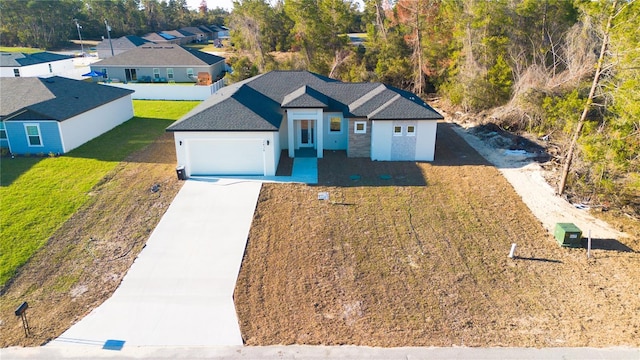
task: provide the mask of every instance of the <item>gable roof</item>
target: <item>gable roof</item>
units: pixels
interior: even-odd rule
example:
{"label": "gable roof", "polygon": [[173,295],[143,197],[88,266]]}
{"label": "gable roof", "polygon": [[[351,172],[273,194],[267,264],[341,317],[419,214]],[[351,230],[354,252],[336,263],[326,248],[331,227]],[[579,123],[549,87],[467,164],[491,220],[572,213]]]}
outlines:
{"label": "gable roof", "polygon": [[203,52],[196,49],[187,48],[177,45],[172,45],[154,44],[152,45],[144,45],[106,59],[100,61],[93,64],[95,66],[164,66],[209,66],[225,60],[224,58]]}
{"label": "gable roof", "polygon": [[9,121],[13,120],[48,119],[62,121],[110,102],[133,93],[134,91],[56,76],[47,78],[25,77],[3,78],[0,90],[0,119]]}
{"label": "gable roof", "polygon": [[41,52],[29,54],[23,53],[4,52],[0,52],[0,67],[18,67],[52,62],[71,59],[71,56],[57,54],[49,52]]}
{"label": "gable roof", "polygon": [[144,44],[153,44],[153,42],[143,38],[133,35],[128,35],[116,39],[112,39],[110,44],[108,39],[103,40],[95,46],[98,49],[110,49],[112,45],[114,49],[129,49],[134,48],[140,46]]}
{"label": "gable roof", "polygon": [[168,127],[166,131],[278,131],[286,108],[322,108],[331,112],[342,112],[345,118],[367,118],[373,120],[436,120],[444,118],[416,95],[381,83],[346,83],[306,71],[272,71],[223,88],[195,108],[181,119]]}

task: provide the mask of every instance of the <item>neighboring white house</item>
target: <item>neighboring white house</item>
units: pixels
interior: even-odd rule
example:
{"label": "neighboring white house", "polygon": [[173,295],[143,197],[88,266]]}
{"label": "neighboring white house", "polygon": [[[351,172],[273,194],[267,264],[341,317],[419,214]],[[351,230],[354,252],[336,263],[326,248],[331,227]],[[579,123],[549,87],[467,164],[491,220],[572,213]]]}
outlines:
{"label": "neighboring white house", "polygon": [[46,78],[4,78],[0,87],[0,118],[4,132],[0,133],[6,137],[0,144],[9,148],[12,154],[63,154],[112,129],[133,117],[133,109],[131,95],[133,91],[77,80],[55,76]]}
{"label": "neighboring white house", "polygon": [[323,157],[324,150],[346,150],[348,157],[365,157],[381,161],[430,161],[434,160],[437,122],[444,117],[414,94],[379,83],[345,83],[306,71],[272,71],[223,88],[166,129],[174,134],[178,165],[185,166],[186,175],[275,175],[282,151],[286,149],[289,157],[308,156]]}
{"label": "neighboring white house", "polygon": [[0,77],[27,77],[50,76],[61,75],[65,73],[72,72],[74,69],[73,57],[49,52],[42,52],[30,54],[22,53],[4,52],[0,52]]}

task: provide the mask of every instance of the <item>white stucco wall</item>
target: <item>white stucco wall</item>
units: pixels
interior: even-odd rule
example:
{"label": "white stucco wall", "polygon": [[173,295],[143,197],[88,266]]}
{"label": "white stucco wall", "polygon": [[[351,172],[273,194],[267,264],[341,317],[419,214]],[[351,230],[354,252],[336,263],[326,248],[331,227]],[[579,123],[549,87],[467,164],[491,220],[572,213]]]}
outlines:
{"label": "white stucco wall", "polygon": [[109,83],[106,85],[133,90],[136,92],[132,95],[132,99],[163,100],[205,100],[222,87],[224,86],[224,79],[223,79],[211,85],[200,85],[168,84],[120,83]]}
{"label": "white stucco wall", "polygon": [[[245,147],[253,149],[257,142],[261,142],[263,150],[264,169],[257,169],[264,173],[264,176],[274,176],[276,171],[280,156],[280,141],[278,132],[174,132],[174,137],[177,159],[177,165],[185,166],[186,175],[190,177],[193,173],[191,167],[191,161],[202,161],[203,157],[211,157],[218,154],[208,154],[194,153],[195,149],[202,149],[204,143],[208,142],[213,143],[217,142],[228,149],[229,153],[242,157],[245,152]],[[221,154],[223,159],[211,158],[212,167],[210,175],[216,175],[215,165],[217,161],[223,161],[224,154]]]}
{"label": "white stucco wall", "polygon": [[[371,159],[381,161],[395,161],[400,160],[423,161],[434,161],[437,121],[426,120],[418,121],[413,120],[403,121],[381,121],[379,120],[372,123],[372,128]],[[394,125],[403,126],[403,130],[406,131],[406,125],[416,125],[415,137],[408,137],[405,133],[401,136],[394,139],[393,132]],[[409,149],[414,152],[412,157],[408,152]]]}
{"label": "white stucco wall", "polygon": [[59,122],[59,126],[64,152],[68,152],[77,147],[123,123],[133,117],[133,109],[131,96],[129,95],[61,122]]}
{"label": "white stucco wall", "polygon": [[[14,77],[14,69],[16,68],[20,70],[20,77],[27,77],[50,76],[60,75],[74,70],[73,58],[45,63],[16,67],[0,67],[0,77]],[[49,64],[51,64],[51,72],[49,69]]]}
{"label": "white stucco wall", "polygon": [[324,135],[323,109],[287,109],[287,118],[288,132],[287,130],[289,157],[294,157],[295,149],[298,149],[297,135],[298,137],[297,130],[299,127],[295,125],[295,122],[301,120],[314,120],[315,143],[314,148],[316,149],[318,158],[322,158],[324,147],[323,143]]}

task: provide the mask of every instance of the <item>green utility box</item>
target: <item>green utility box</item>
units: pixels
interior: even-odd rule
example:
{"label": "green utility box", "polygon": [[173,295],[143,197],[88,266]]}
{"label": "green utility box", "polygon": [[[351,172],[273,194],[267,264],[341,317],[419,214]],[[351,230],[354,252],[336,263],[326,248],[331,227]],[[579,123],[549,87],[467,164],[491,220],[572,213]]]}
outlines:
{"label": "green utility box", "polygon": [[577,226],[572,223],[557,223],[555,228],[554,235],[559,244],[564,247],[581,247],[582,232]]}

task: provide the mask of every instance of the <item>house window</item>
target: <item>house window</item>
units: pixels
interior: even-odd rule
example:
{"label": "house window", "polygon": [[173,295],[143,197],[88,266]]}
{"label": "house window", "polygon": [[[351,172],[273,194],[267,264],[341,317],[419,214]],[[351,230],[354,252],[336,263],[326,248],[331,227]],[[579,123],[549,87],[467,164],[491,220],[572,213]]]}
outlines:
{"label": "house window", "polygon": [[160,79],[160,72],[159,68],[153,68],[153,75],[154,79]]}
{"label": "house window", "polygon": [[28,144],[31,146],[42,146],[42,138],[41,140],[39,125],[37,124],[25,124],[25,131],[27,136]]}
{"label": "house window", "polygon": [[407,136],[415,136],[415,130],[416,130],[415,126],[410,125],[408,126],[407,127]]}
{"label": "house window", "polygon": [[52,70],[52,65],[50,64],[48,64],[48,68],[50,73],[54,72]]}
{"label": "house window", "polygon": [[354,124],[354,133],[359,134],[365,134],[366,132],[367,123],[363,121],[356,121]]}
{"label": "house window", "polygon": [[167,68],[167,76],[168,80],[173,80],[174,78],[174,72],[173,68]]}
{"label": "house window", "polygon": [[106,68],[102,68],[104,69],[101,69],[102,74],[103,73],[102,77],[105,79],[109,78],[108,77],[107,69]]}
{"label": "house window", "polygon": [[7,140],[7,136],[6,131],[4,127],[4,123],[1,123],[0,121],[0,140]]}
{"label": "house window", "polygon": [[402,126],[394,126],[393,129],[393,136],[402,136]]}
{"label": "house window", "polygon": [[20,77],[20,70],[16,68],[14,70],[13,68],[14,77]]}
{"label": "house window", "polygon": [[125,77],[127,81],[137,81],[137,74],[136,69],[130,69],[126,68],[125,71]]}
{"label": "house window", "polygon": [[187,77],[192,78],[194,77],[194,72],[192,68],[187,68],[186,71]]}
{"label": "house window", "polygon": [[332,133],[340,133],[341,131],[341,127],[342,121],[341,117],[331,117],[330,120],[330,126],[329,126],[331,134]]}

